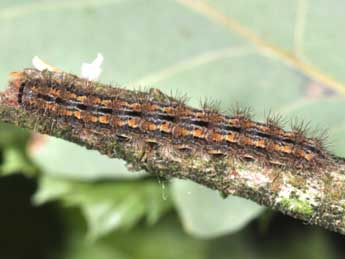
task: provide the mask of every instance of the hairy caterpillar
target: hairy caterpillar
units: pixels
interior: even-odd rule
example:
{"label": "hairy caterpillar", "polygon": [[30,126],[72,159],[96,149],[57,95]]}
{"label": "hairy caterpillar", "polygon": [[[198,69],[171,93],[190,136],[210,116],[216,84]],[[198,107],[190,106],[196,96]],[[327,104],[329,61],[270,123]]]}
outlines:
{"label": "hairy caterpillar", "polygon": [[183,102],[168,96],[155,89],[146,92],[142,91],[132,91],[121,88],[116,88],[87,80],[64,72],[40,71],[32,68],[13,73],[13,78],[10,82],[10,88],[13,100],[18,107],[31,112],[36,112],[70,124],[77,128],[87,128],[114,136],[115,141],[123,141],[130,142],[134,139],[139,140],[153,148],[164,145],[172,146],[180,155],[187,155],[201,150],[205,154],[212,157],[226,156],[236,159],[261,162],[266,165],[291,167],[301,170],[319,169],[332,165],[333,161],[332,156],[323,146],[319,139],[306,137],[302,129],[287,131],[280,127],[272,119],[264,123],[252,121],[248,113],[239,111],[231,115],[224,115],[211,108],[196,109],[188,106]]}

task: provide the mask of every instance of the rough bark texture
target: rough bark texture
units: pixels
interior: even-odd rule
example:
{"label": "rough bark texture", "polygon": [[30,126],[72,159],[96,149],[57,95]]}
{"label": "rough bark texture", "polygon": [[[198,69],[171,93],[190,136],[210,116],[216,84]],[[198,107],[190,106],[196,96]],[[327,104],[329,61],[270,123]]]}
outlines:
{"label": "rough bark texture", "polygon": [[50,118],[27,112],[3,103],[0,106],[0,115],[1,121],[13,124],[19,127],[29,129],[73,142],[90,149],[94,149],[113,158],[121,158],[128,162],[128,167],[134,170],[143,169],[153,174],[157,174],[166,177],[175,177],[191,180],[221,192],[225,195],[234,195],[246,198],[311,224],[318,225],[345,235],[345,163],[343,159],[336,159],[338,166],[334,169],[322,172],[300,172],[292,170],[267,167],[251,162],[234,161],[228,158],[209,159],[201,156],[190,156],[186,157],[176,156],[173,151],[165,147],[157,149],[137,147],[135,143],[117,142],[111,137],[105,137],[102,133],[86,129],[80,132],[80,128],[76,129],[71,125],[67,128],[65,123],[61,123]]}

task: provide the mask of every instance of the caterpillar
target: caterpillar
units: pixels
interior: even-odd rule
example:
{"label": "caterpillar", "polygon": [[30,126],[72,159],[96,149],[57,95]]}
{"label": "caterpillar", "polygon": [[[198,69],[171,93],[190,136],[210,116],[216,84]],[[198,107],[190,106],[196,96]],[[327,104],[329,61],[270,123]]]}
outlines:
{"label": "caterpillar", "polygon": [[325,148],[321,140],[317,138],[307,137],[301,128],[289,131],[283,129],[273,120],[269,119],[265,122],[254,122],[247,112],[238,111],[231,115],[225,115],[210,107],[199,109],[188,106],[182,101],[164,94],[155,88],[148,91],[134,91],[90,81],[65,72],[40,71],[31,67],[20,72],[13,73],[10,88],[15,97],[13,102],[20,108],[30,112],[36,112],[43,116],[48,116],[68,123],[78,129],[87,128],[113,136],[116,141],[124,141],[128,142],[139,139],[144,143],[154,148],[167,145],[171,146],[181,155],[188,155],[198,151],[213,158],[226,156],[247,162],[259,162],[266,165],[282,167],[286,166],[301,170],[316,170],[332,165],[333,161],[332,156]]}

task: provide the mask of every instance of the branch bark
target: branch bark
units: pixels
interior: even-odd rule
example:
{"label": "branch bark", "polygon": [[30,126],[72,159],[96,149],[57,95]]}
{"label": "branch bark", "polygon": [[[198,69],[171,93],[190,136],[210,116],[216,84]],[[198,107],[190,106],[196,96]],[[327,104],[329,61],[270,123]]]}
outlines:
{"label": "branch bark", "polygon": [[212,159],[208,159],[199,155],[184,157],[178,156],[168,147],[161,147],[154,149],[149,147],[138,147],[136,143],[121,142],[115,141],[114,137],[105,135],[96,130],[75,128],[70,124],[63,123],[50,117],[44,117],[36,113],[30,113],[10,103],[4,101],[4,95],[0,99],[0,118],[2,122],[13,124],[19,127],[28,129],[60,138],[76,143],[89,149],[93,149],[112,158],[119,158],[127,161],[128,167],[134,170],[142,170],[165,177],[175,177],[191,180],[213,189],[217,190],[226,195],[234,195],[246,198],[311,224],[320,226],[330,230],[345,234],[345,160],[341,158],[334,158],[338,166],[321,173],[309,172],[300,173],[296,170],[272,167],[265,167],[257,163],[238,161],[223,157]]}

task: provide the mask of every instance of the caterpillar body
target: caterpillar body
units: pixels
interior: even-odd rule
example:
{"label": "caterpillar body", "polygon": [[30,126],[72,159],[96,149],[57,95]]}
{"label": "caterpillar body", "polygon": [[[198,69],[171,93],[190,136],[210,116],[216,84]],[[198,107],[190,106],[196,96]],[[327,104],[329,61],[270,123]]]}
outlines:
{"label": "caterpillar body", "polygon": [[232,115],[225,115],[211,108],[196,109],[155,89],[148,91],[133,91],[122,88],[117,88],[83,79],[71,74],[62,72],[41,71],[29,68],[19,72],[13,73],[10,85],[15,98],[16,105],[22,109],[66,122],[78,128],[88,128],[114,136],[115,141],[123,141],[130,142],[138,139],[153,148],[166,145],[170,146],[175,149],[178,154],[186,156],[197,151],[216,159],[220,156],[227,156],[231,158],[251,162],[255,161],[266,165],[291,167],[301,170],[311,170],[323,168],[332,164],[332,158],[319,139],[305,136],[303,130],[286,131],[271,119],[263,123],[254,121],[244,112],[236,112]]}

